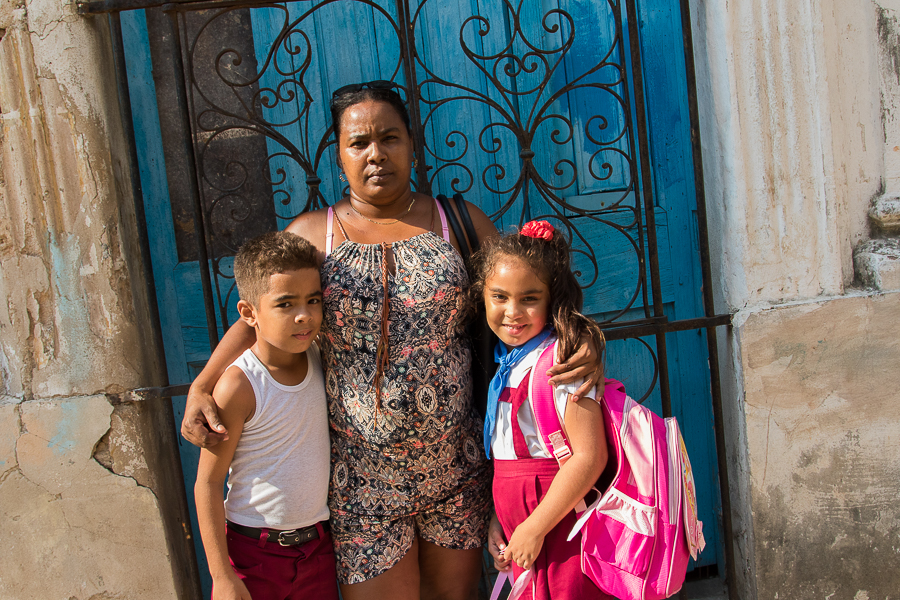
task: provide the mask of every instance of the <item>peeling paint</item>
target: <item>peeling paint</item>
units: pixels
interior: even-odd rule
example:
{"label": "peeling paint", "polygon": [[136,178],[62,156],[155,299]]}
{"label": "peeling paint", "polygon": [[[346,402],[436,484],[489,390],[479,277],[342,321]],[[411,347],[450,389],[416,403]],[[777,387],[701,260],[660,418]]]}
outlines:
{"label": "peeling paint", "polygon": [[[92,458],[97,442],[111,427],[113,409],[103,395],[52,401],[30,402],[14,407],[21,411],[22,431],[15,433],[16,454],[19,458],[19,468],[9,470],[0,487],[0,517],[4,522],[4,544],[0,549],[0,563],[4,564],[4,575],[0,580],[0,597],[30,597],[41,598],[109,596],[137,600],[176,599],[172,579],[164,576],[171,569],[155,495],[149,489],[139,486],[132,478],[115,475],[103,468]],[[5,433],[14,430],[10,408],[0,407],[0,452],[4,447]],[[30,542],[40,538],[40,545]]]}
{"label": "peeling paint", "polygon": [[[150,470],[174,461],[144,429],[171,414],[154,407],[142,407],[142,412],[112,408],[103,392],[158,384],[157,364],[148,359],[146,300],[138,305],[140,270],[131,230],[122,231],[122,211],[129,201],[122,191],[131,189],[122,164],[123,151],[106,19],[78,17],[74,3],[45,0],[23,2],[0,2],[0,213],[0,493],[0,512],[4,543],[0,548],[0,598],[176,599],[176,587],[189,589],[181,510],[173,495],[179,481]],[[167,537],[163,529],[176,521],[178,531]],[[110,471],[100,463],[108,455]]]}

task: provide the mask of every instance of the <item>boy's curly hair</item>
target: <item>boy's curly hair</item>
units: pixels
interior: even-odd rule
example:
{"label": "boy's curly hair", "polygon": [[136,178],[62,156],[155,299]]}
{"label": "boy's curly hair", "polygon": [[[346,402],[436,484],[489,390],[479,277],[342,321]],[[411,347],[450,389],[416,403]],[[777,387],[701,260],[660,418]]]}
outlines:
{"label": "boy's curly hair", "polygon": [[472,257],[474,277],[469,293],[471,305],[483,305],[485,282],[501,259],[510,257],[520,259],[534,271],[542,282],[546,284],[550,293],[549,315],[559,341],[560,361],[568,360],[579,346],[584,335],[590,338],[602,358],[605,350],[605,338],[597,323],[580,312],[583,302],[583,292],[571,270],[569,245],[562,232],[557,229],[550,240],[532,237],[517,232],[502,236],[485,239],[477,253]]}
{"label": "boy's curly hair", "polygon": [[270,277],[275,274],[289,271],[309,268],[318,270],[316,250],[312,244],[298,235],[284,231],[266,233],[250,240],[241,246],[234,260],[234,275],[240,299],[245,301],[256,307],[261,296],[268,291]]}

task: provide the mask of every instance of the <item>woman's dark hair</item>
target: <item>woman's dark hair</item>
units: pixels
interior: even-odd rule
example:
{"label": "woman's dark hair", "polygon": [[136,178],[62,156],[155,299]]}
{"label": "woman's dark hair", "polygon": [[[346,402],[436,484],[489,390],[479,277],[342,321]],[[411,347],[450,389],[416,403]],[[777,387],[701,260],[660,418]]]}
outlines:
{"label": "woman's dark hair", "polygon": [[548,288],[550,293],[549,313],[559,341],[559,361],[568,360],[579,346],[583,335],[590,337],[602,360],[605,348],[605,337],[596,322],[581,313],[583,294],[580,286],[571,270],[569,245],[564,235],[557,229],[550,240],[528,236],[519,232],[484,240],[479,251],[473,257],[474,281],[470,287],[470,303],[477,305],[483,303],[485,281],[493,272],[499,262],[508,257],[516,258],[528,265]]}
{"label": "woman's dark hair", "polygon": [[368,101],[383,102],[394,108],[401,118],[407,130],[411,135],[410,115],[400,94],[393,89],[380,87],[369,87],[364,83],[360,89],[343,93],[339,93],[332,98],[330,107],[335,137],[339,139],[340,133],[341,120],[345,111],[356,104]]}

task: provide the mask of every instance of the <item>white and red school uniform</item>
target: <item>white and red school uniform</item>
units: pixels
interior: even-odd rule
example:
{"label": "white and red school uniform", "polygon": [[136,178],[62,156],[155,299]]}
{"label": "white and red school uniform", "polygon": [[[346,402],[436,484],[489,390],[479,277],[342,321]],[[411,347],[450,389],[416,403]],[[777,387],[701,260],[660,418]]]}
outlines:
{"label": "white and red school uniform", "polygon": [[[558,463],[542,446],[534,419],[528,392],[529,374],[543,351],[557,339],[551,336],[511,368],[507,386],[500,394],[494,431],[491,440],[491,453],[494,460],[493,493],[496,513],[508,541],[516,528],[526,519],[542,500],[559,470]],[[572,541],[565,540],[577,520],[573,509],[546,536],[540,553],[532,567],[532,586],[521,597],[536,600],[570,600],[611,599],[594,585],[581,571],[580,558],[581,553],[580,538],[576,536]],[[559,415],[564,416],[568,397],[579,387],[580,382],[558,386],[553,393]],[[523,570],[512,562],[514,578],[518,578]],[[589,394],[586,399],[594,400]]]}

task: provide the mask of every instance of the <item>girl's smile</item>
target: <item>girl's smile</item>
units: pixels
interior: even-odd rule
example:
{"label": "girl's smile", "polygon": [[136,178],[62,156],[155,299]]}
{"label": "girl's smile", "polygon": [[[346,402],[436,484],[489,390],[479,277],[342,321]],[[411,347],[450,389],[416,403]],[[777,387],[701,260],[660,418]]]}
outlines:
{"label": "girl's smile", "polygon": [[485,279],[484,296],[486,315],[489,326],[503,343],[511,347],[520,346],[541,332],[547,323],[549,314],[550,294],[548,287],[526,263],[519,259],[505,256],[497,262],[491,274]]}

